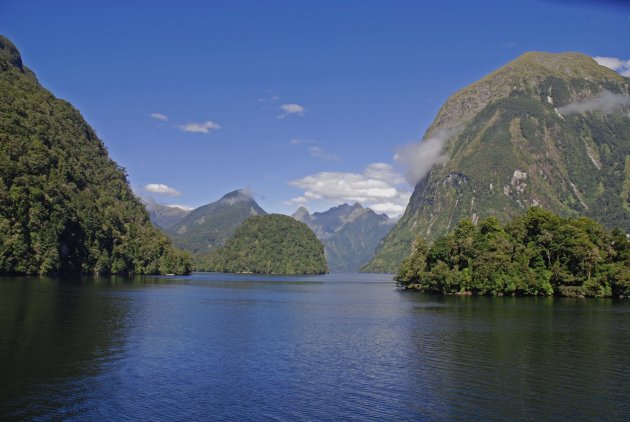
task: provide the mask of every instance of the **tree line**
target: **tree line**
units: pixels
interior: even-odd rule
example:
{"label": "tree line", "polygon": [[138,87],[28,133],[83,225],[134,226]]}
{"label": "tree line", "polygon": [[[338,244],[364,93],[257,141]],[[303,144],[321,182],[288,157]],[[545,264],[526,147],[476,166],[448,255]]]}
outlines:
{"label": "tree line", "polygon": [[538,207],[534,207],[503,225],[494,217],[483,219],[476,225],[469,219],[461,220],[456,228],[445,235],[438,238],[430,245],[421,237],[416,238],[411,252],[403,261],[395,278],[400,287],[416,289],[424,292],[444,294],[576,296],[609,297],[622,297],[630,295],[630,244],[625,233],[618,229],[608,231],[591,218],[564,218]]}

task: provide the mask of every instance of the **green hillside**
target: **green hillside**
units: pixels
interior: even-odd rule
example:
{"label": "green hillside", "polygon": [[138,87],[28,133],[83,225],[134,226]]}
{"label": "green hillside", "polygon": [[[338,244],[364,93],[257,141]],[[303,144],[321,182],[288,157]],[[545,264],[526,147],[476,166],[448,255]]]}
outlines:
{"label": "green hillside", "polygon": [[33,72],[23,66],[19,52],[9,40],[0,35],[0,274],[44,274],[65,272],[138,274],[185,273],[189,271],[188,255],[174,249],[167,237],[152,226],[143,205],[130,189],[124,170],[109,158],[106,148],[78,111],[67,102],[56,98],[39,84]]}
{"label": "green hillside", "polygon": [[405,255],[410,251],[412,241],[418,234],[430,240],[449,232],[458,221],[467,218],[474,222],[492,216],[505,223],[531,206],[539,205],[562,216],[587,216],[610,228],[618,227],[630,232],[630,207],[628,203],[630,191],[630,118],[627,107],[630,103],[630,80],[605,67],[599,65],[590,57],[577,53],[527,53],[476,83],[455,94],[445,102],[424,138],[429,139],[449,130],[451,134],[443,149],[450,159],[434,168],[416,186],[404,215],[379,246],[376,256],[364,270],[394,272]]}
{"label": "green hillside", "polygon": [[199,261],[195,266],[208,271],[240,273],[281,274],[321,274],[328,273],[323,246],[312,231],[303,223],[297,221],[290,217],[277,214],[249,217],[236,231],[233,237],[226,242],[225,246],[204,257],[198,257]]}

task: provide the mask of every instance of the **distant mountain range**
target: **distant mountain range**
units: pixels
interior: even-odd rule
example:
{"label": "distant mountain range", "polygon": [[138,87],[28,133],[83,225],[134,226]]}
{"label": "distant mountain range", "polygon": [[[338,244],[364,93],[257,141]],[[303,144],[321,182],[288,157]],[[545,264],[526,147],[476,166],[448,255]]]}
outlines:
{"label": "distant mountain range", "polygon": [[[243,223],[251,216],[264,216],[268,213],[260,207],[247,190],[241,189],[227,194],[217,201],[190,211],[178,207],[162,205],[151,199],[145,199],[145,203],[153,223],[167,233],[176,246],[197,253],[207,253],[225,245]],[[377,214],[372,210],[358,204],[352,205],[344,204],[330,209],[324,212],[316,212],[311,215],[306,208],[300,207],[292,216],[295,220],[305,223],[324,245],[328,267],[335,272],[356,272],[373,257],[376,246],[395,223],[384,214]]]}
{"label": "distant mountain range", "polygon": [[444,146],[442,155],[427,175],[421,174],[404,214],[379,247],[375,257],[365,270],[394,272],[409,250],[416,235],[431,240],[451,230],[460,220],[467,218],[476,223],[480,219],[494,215],[503,223],[524,212],[526,208],[538,205],[563,216],[588,216],[611,228],[617,227],[630,232],[630,80],[583,54],[530,52],[525,54],[477,82],[452,95],[444,104],[418,147],[425,143]]}
{"label": "distant mountain range", "polygon": [[332,272],[356,272],[374,256],[375,249],[381,239],[387,234],[395,223],[384,214],[377,214],[369,208],[363,208],[358,202],[352,206],[345,204],[332,208],[324,212],[316,212],[311,215],[306,208],[301,207],[293,214],[293,218],[308,225],[324,245],[328,266]]}

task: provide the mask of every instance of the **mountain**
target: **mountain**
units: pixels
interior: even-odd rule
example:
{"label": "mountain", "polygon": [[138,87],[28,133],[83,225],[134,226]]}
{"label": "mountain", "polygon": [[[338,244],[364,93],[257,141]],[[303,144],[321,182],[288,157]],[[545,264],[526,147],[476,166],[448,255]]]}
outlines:
{"label": "mountain", "polygon": [[332,272],[348,272],[357,271],[373,257],[375,249],[381,239],[386,235],[394,223],[384,214],[377,214],[369,208],[363,208],[359,203],[352,206],[345,204],[332,208],[324,212],[317,212],[311,215],[306,208],[301,207],[293,214],[293,218],[306,224],[314,231],[320,241],[324,244],[327,261]]}
{"label": "mountain", "polygon": [[158,227],[164,229],[170,229],[190,213],[190,211],[176,206],[170,206],[157,203],[153,198],[144,198],[143,201],[148,212],[152,223]]}
{"label": "mountain", "polygon": [[256,202],[248,191],[244,189],[240,189],[227,194],[217,201],[195,209],[190,212],[178,222],[166,231],[177,246],[196,253],[204,253],[221,246],[233,235],[236,230],[248,217],[265,215],[267,214]]}
{"label": "mountain", "polygon": [[124,170],[111,160],[103,143],[74,107],[67,102],[56,98],[40,85],[33,72],[23,65],[19,51],[9,40],[0,35],[0,274],[101,273],[187,273],[190,267],[187,255],[175,250],[166,236],[152,226],[143,205],[130,189]]}
{"label": "mountain", "polygon": [[224,247],[216,249],[207,256],[204,269],[214,271],[239,273],[282,274],[323,274],[328,272],[323,245],[308,226],[287,216],[275,214],[260,216],[253,216],[244,221],[240,227],[235,231],[234,236],[227,241]]}
{"label": "mountain", "polygon": [[409,252],[412,239],[420,235],[430,240],[446,233],[462,219],[469,218],[474,222],[493,215],[505,223],[531,206],[538,205],[562,216],[583,215],[594,219],[609,228],[618,227],[630,232],[630,115],[628,111],[630,80],[599,64],[590,57],[579,53],[551,53],[529,52],[453,95],[445,102],[421,142],[444,142],[444,157],[417,184],[403,216],[379,246],[376,256],[363,270],[394,272],[405,255]]}

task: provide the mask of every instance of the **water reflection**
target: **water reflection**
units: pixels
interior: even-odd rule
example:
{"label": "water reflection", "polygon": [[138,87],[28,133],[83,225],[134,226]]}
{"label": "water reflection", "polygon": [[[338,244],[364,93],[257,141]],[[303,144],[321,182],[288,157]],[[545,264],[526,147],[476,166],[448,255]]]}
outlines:
{"label": "water reflection", "polygon": [[504,420],[517,419],[622,419],[630,409],[625,398],[630,394],[630,341],[626,335],[630,326],[630,305],[626,302],[540,298],[490,298],[429,296],[395,290],[389,276],[365,275],[340,275],[298,278],[205,274],[188,277],[152,277],[69,280],[18,278],[0,280],[0,417],[105,420],[122,418],[159,420],[256,419],[308,420],[319,419]]}
{"label": "water reflection", "polygon": [[[81,412],[82,402],[89,392],[82,389],[80,384],[73,384],[74,379],[96,376],[110,361],[115,359],[124,341],[124,328],[121,324],[128,310],[126,301],[119,298],[100,294],[99,287],[105,280],[94,280],[88,283],[82,283],[78,280],[67,280],[63,283],[51,278],[2,278],[0,298],[0,380],[0,401],[3,413],[15,417],[44,415],[51,416],[60,408],[64,408],[64,417]],[[122,280],[106,280],[105,285],[122,283]],[[71,383],[72,391],[64,391]]]}

